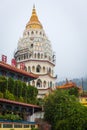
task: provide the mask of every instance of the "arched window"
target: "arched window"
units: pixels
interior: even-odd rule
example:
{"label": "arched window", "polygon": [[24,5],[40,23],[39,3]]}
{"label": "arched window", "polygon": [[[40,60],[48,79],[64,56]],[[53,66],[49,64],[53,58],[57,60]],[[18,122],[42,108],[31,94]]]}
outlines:
{"label": "arched window", "polygon": [[50,87],[52,87],[52,82],[50,82]]}
{"label": "arched window", "polygon": [[36,70],[36,72],[40,72],[41,70],[41,66],[39,65],[37,65]]}
{"label": "arched window", "polygon": [[32,56],[31,52],[29,55],[29,58],[33,57]]}
{"label": "arched window", "polygon": [[40,35],[42,35],[42,32],[40,32]]}
{"label": "arched window", "polygon": [[38,59],[40,59],[40,53],[38,53]]}
{"label": "arched window", "polygon": [[49,72],[51,75],[51,68],[49,68]]}
{"label": "arched window", "polygon": [[33,30],[31,33],[32,34],[34,34]]}
{"label": "arched window", "polygon": [[45,72],[45,67],[43,67],[43,72]]}
{"label": "arched window", "polygon": [[38,32],[39,31],[36,31],[36,35]]}
{"label": "arched window", "polygon": [[36,52],[34,55],[35,59],[36,57]]}
{"label": "arched window", "polygon": [[46,81],[44,81],[43,84],[44,87],[46,87]]}
{"label": "arched window", "polygon": [[26,54],[24,54],[24,59],[26,59]]}
{"label": "arched window", "polygon": [[19,56],[19,60],[20,62],[20,58]]}
{"label": "arched window", "polygon": [[38,87],[42,87],[42,81],[39,79],[38,78],[36,86]]}
{"label": "arched window", "polygon": [[31,69],[29,65],[28,68],[28,72],[31,72]]}
{"label": "arched window", "polygon": [[33,66],[32,69],[33,73],[35,70],[35,66]]}
{"label": "arched window", "polygon": [[47,58],[47,57],[46,53],[44,57]]}
{"label": "arched window", "polygon": [[43,54],[41,54],[41,60],[43,58]]}
{"label": "arched window", "polygon": [[29,36],[29,31],[28,34]]}

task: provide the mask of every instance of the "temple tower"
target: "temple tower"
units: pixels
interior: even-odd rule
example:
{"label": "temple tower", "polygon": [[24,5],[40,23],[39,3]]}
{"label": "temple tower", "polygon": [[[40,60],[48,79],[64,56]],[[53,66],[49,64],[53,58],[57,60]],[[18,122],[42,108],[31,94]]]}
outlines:
{"label": "temple tower", "polygon": [[52,90],[55,89],[55,81],[56,77],[54,75],[55,59],[55,55],[52,49],[51,43],[50,42],[46,35],[42,25],[39,20],[37,15],[36,12],[35,6],[33,6],[32,13],[32,14],[28,23],[27,23],[21,39],[19,39],[18,44],[17,50],[15,52],[14,56],[17,62],[17,67],[20,68],[20,65],[23,63],[25,67],[24,66],[25,71],[29,72],[30,73],[36,74],[40,77],[39,78],[30,82],[30,84],[36,87],[37,87],[38,91],[38,98],[42,98]]}

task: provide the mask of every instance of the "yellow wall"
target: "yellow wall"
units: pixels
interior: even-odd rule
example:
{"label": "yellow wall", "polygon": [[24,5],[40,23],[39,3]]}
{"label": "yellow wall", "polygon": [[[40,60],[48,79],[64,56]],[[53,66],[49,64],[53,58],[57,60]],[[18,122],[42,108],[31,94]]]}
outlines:
{"label": "yellow wall", "polygon": [[80,103],[84,105],[85,106],[87,106],[87,97],[80,97],[79,99]]}
{"label": "yellow wall", "polygon": [[[14,124],[11,124],[11,127],[13,128],[3,128],[4,125],[6,127],[7,124],[6,123],[2,124],[4,123],[0,123],[0,130],[31,130],[31,125],[29,123],[27,127],[29,128],[24,128],[24,124],[19,125],[22,127],[20,128],[14,128]],[[38,128],[38,127],[37,123],[36,125],[33,126],[32,124],[32,127],[37,128]],[[8,124],[9,124],[9,123],[8,122]],[[25,125],[26,127],[26,124]],[[8,125],[8,127],[9,127],[9,126]]]}

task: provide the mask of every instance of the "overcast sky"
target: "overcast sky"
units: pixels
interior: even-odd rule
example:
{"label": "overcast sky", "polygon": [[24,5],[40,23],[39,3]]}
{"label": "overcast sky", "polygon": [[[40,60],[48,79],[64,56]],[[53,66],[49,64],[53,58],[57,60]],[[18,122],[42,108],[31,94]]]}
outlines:
{"label": "overcast sky", "polygon": [[8,63],[10,63],[11,59],[13,56],[14,52],[17,47],[17,44],[20,37],[22,37],[23,32],[25,28],[25,26],[29,20],[30,16],[31,16],[33,4],[35,4],[36,9],[38,17],[44,28],[46,34],[51,42],[53,49],[56,53],[56,63],[55,72],[57,75],[59,80],[62,79],[69,78],[67,79],[86,77],[87,75],[87,0],[0,0],[0,57],[2,54],[7,55],[8,59]]}

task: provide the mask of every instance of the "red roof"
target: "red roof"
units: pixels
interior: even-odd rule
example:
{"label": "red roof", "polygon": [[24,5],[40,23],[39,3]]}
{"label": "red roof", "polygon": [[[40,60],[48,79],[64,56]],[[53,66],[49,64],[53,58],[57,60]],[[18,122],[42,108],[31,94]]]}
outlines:
{"label": "red roof", "polygon": [[25,76],[31,77],[34,78],[38,78],[38,76],[36,75],[25,71],[12,66],[1,61],[0,62],[0,67],[1,67],[8,70],[21,74]]}
{"label": "red roof", "polygon": [[28,107],[41,108],[40,106],[36,105],[30,104],[19,102],[18,102],[11,100],[0,98],[0,102],[4,102],[12,104],[20,105]]}

